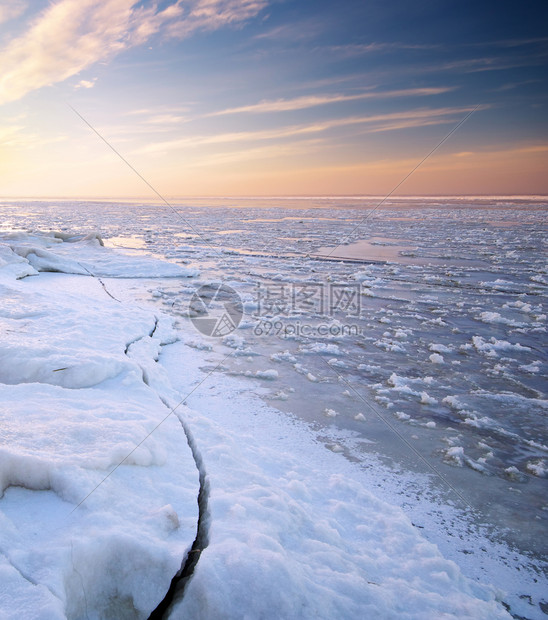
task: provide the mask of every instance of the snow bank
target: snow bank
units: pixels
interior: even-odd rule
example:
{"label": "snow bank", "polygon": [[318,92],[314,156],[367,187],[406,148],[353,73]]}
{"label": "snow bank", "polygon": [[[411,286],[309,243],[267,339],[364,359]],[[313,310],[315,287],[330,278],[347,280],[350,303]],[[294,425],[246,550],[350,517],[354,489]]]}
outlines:
{"label": "snow bank", "polygon": [[[56,272],[104,277],[142,278],[175,277],[191,277],[199,275],[198,270],[147,257],[127,256],[119,252],[104,247],[99,236],[95,235],[72,237],[65,235],[32,235],[25,233],[0,233],[0,244],[4,247],[3,252],[10,251],[26,261],[28,273],[17,276],[32,275],[36,272]],[[0,268],[2,265],[2,254],[0,254]]]}
{"label": "snow bank", "polygon": [[[37,272],[29,264],[44,268],[38,257],[63,268],[79,263],[80,250],[87,255],[89,265],[96,267],[104,250],[97,240],[68,243],[51,239],[26,239],[19,235],[15,246],[0,245],[0,329],[2,336],[0,351],[0,617],[33,619],[147,617],[164,595],[194,537],[197,519],[198,473],[182,426],[161,401],[171,394],[167,379],[154,359],[162,343],[174,340],[169,327],[151,313],[131,305],[123,305],[108,296],[96,279],[74,275],[42,274],[35,278],[16,279]],[[120,264],[115,269],[115,253],[110,253],[111,273],[134,276],[136,272],[159,273],[155,264],[145,269],[145,262],[126,273]],[[71,246],[74,258],[51,252],[53,257],[45,258],[39,245]]]}

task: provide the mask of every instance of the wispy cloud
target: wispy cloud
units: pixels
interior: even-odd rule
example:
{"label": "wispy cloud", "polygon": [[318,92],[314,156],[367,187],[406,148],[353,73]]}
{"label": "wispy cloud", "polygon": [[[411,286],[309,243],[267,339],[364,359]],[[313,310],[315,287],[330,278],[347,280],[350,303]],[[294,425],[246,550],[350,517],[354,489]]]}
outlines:
{"label": "wispy cloud", "polygon": [[[183,38],[197,31],[212,31],[231,25],[240,24],[258,15],[268,4],[269,0],[196,0],[185,4],[185,8],[189,3],[189,8],[183,13],[181,18],[170,23],[167,32],[168,36]],[[181,0],[176,5],[182,6]]]}
{"label": "wispy cloud", "polygon": [[330,46],[327,49],[331,52],[347,57],[375,53],[398,52],[416,50],[428,50],[439,49],[440,45],[426,44],[408,44],[401,42],[372,42],[361,44],[350,44]]}
{"label": "wispy cloud", "polygon": [[133,9],[134,0],[63,0],[52,5],[37,18],[25,33],[10,42],[0,55],[0,103],[16,100],[33,90],[65,80],[97,62],[110,57],[129,47],[143,43],[171,14],[174,5],[159,13],[154,12],[156,7]]}
{"label": "wispy cloud", "polygon": [[181,115],[164,113],[152,116],[143,121],[145,123],[151,125],[172,125],[181,123],[187,121],[187,117]]}
{"label": "wispy cloud", "polygon": [[327,123],[314,125],[289,126],[281,128],[266,130],[222,133],[218,134],[185,137],[149,144],[136,151],[142,153],[163,152],[177,150],[184,148],[215,144],[230,144],[234,143],[276,140],[321,132],[329,128]]}
{"label": "wispy cloud", "polygon": [[448,87],[437,87],[435,88],[421,88],[387,91],[362,92],[357,94],[347,95],[338,94],[334,95],[315,95],[303,96],[291,99],[266,100],[256,104],[226,109],[208,114],[205,116],[217,116],[244,113],[257,113],[291,111],[305,109],[323,105],[367,99],[375,99],[418,96],[428,96],[442,94],[455,89]]}
{"label": "wispy cloud", "polygon": [[514,82],[506,83],[497,88],[491,90],[494,92],[502,92],[520,88],[524,86],[541,82],[541,79],[529,79],[531,80],[526,80]]}
{"label": "wispy cloud", "polygon": [[[368,132],[390,131],[400,129],[455,122],[465,114],[473,110],[472,106],[451,108],[423,109],[384,114],[365,116],[357,116],[326,120],[311,124],[294,125],[278,128],[254,131],[232,132],[208,135],[188,136],[166,141],[151,143],[137,150],[140,153],[166,152],[205,145],[268,141],[280,140],[322,133],[333,129],[355,125],[364,125],[369,126]],[[487,105],[478,109],[487,109]]]}
{"label": "wispy cloud", "polygon": [[503,70],[515,68],[532,66],[540,64],[546,59],[546,53],[541,54],[506,57],[490,56],[460,60],[442,64],[443,65],[431,68],[436,71],[458,71],[464,73],[472,73]]}
{"label": "wispy cloud", "polygon": [[539,43],[543,44],[548,42],[548,37],[536,37],[532,38],[506,39],[501,40],[470,43],[466,44],[471,47],[496,46],[509,48],[535,45]]}
{"label": "wispy cloud", "polygon": [[[161,30],[166,36],[187,36],[199,30],[213,30],[223,26],[241,22],[254,16],[267,5],[267,0],[192,0],[184,4],[181,0],[172,3],[160,11],[156,3],[149,6],[139,6],[138,0],[60,0],[41,13],[23,34],[9,43],[0,53],[0,104],[19,99],[31,91],[63,81],[100,61],[104,61],[125,50],[143,44]],[[0,13],[4,19],[14,15],[14,7],[23,5],[17,3]]]}
{"label": "wispy cloud", "polygon": [[95,86],[96,80],[98,78],[94,78],[91,80],[82,80],[76,84],[74,88],[77,89],[81,88],[88,89],[92,88]]}
{"label": "wispy cloud", "polygon": [[165,105],[152,108],[142,108],[131,110],[125,113],[128,115],[135,116],[147,116],[174,115],[179,116],[188,112],[189,112],[189,108],[185,106],[168,106]]}
{"label": "wispy cloud", "polygon": [[271,144],[252,148],[239,148],[236,150],[214,154],[209,154],[205,157],[198,159],[187,164],[193,167],[206,167],[244,162],[254,162],[260,159],[271,159],[304,156],[323,142],[317,139],[273,145]]}
{"label": "wispy cloud", "polygon": [[314,18],[309,18],[294,22],[282,24],[255,35],[254,39],[258,41],[264,41],[277,43],[283,43],[285,48],[289,44],[302,43],[300,42],[314,40],[324,32],[326,28],[326,24],[321,20]]}

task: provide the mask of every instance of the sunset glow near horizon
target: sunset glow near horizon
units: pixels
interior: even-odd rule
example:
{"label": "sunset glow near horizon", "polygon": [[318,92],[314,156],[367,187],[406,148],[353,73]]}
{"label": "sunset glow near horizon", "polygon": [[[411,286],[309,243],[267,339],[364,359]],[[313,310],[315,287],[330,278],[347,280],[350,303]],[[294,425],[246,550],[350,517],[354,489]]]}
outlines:
{"label": "sunset glow near horizon", "polygon": [[400,0],[169,0],[157,2],[126,0],[12,0],[0,3],[0,196],[71,197],[144,196],[150,188],[73,112],[72,107],[161,194],[167,196],[389,194],[465,117],[470,116],[396,191],[399,195],[548,194],[547,70],[548,38],[545,34],[548,4],[537,2],[427,0],[418,4]]}

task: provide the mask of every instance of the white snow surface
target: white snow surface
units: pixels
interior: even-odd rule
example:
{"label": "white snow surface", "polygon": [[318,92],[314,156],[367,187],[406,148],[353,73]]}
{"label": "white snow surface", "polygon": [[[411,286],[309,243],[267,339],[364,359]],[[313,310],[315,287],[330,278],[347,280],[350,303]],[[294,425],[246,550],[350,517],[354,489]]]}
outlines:
{"label": "white snow surface", "polygon": [[[192,277],[198,275],[198,270],[177,265],[149,257],[126,256],[103,246],[103,242],[99,234],[93,233],[86,235],[72,236],[60,233],[38,234],[30,234],[23,232],[0,233],[0,242],[3,247],[0,257],[0,267],[3,261],[9,262],[10,251],[27,261],[27,271],[29,275],[38,272],[57,272],[104,277],[140,278],[147,277]],[[18,277],[28,275],[23,271]],[[98,252],[97,247],[103,247],[102,251]]]}
{"label": "white snow surface", "polygon": [[[33,269],[4,245],[0,245],[4,263],[0,268],[0,507],[0,618],[48,619],[67,618],[145,618],[163,597],[196,533],[198,473],[181,424],[173,414],[155,431],[155,427],[170,413],[159,397],[169,396],[169,387],[153,358],[172,330],[167,324],[151,332],[166,321],[135,306],[124,306],[108,296],[95,278],[52,273],[16,280]],[[111,265],[111,272],[123,273],[117,255],[95,244],[85,252],[93,264]],[[71,244],[71,250],[57,254],[59,271],[69,272],[80,260],[78,244]],[[146,265],[141,260],[137,272]],[[139,445],[153,430],[154,434]]]}
{"label": "white snow surface", "polygon": [[[207,394],[188,398],[190,408],[207,405],[207,416],[195,410],[185,414],[204,461],[209,482],[209,546],[204,550],[184,597],[175,607],[170,618],[441,618],[509,618],[496,599],[496,590],[464,578],[456,564],[443,558],[437,547],[426,541],[401,510],[380,500],[353,477],[347,463],[312,439],[304,424],[295,419],[288,421],[233,378],[216,374],[204,383]],[[182,381],[176,368],[191,365],[192,351],[179,344],[164,351],[160,360],[176,385]]]}
{"label": "white snow surface", "polygon": [[[77,240],[20,233],[0,238],[0,492],[0,618],[50,619],[65,618],[146,618],[164,596],[194,537],[197,519],[198,472],[184,429],[190,433],[204,469],[209,492],[206,521],[209,542],[183,595],[171,612],[170,618],[456,618],[493,619],[510,617],[499,602],[504,594],[463,576],[458,566],[427,541],[400,508],[385,503],[368,490],[342,455],[325,449],[304,422],[286,417],[259,399],[260,381],[211,372],[206,378],[196,365],[211,353],[178,343],[169,320],[126,300],[122,303],[107,294],[109,287],[89,274],[121,278],[190,276],[196,271],[149,259],[125,256],[102,247],[95,235]],[[393,374],[390,384],[401,390],[408,386]]]}

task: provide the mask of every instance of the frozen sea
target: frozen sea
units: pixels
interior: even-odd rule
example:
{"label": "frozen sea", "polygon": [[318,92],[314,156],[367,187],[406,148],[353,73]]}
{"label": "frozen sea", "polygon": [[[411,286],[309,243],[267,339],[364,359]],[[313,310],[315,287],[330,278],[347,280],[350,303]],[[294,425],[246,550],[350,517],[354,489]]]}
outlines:
{"label": "frozen sea", "polygon": [[[71,278],[99,281],[112,300],[172,322],[174,335],[160,342],[163,353],[151,356],[164,364],[171,388],[185,396],[185,405],[204,414],[223,439],[212,443],[213,432],[196,413],[186,422],[203,466],[202,475],[218,461],[220,481],[226,485],[226,507],[242,517],[264,518],[245,502],[276,479],[274,463],[255,484],[246,494],[230,487],[239,474],[222,481],[224,451],[234,456],[239,437],[247,445],[240,458],[251,468],[250,446],[258,446],[255,459],[290,461],[296,473],[300,467],[325,468],[364,488],[378,500],[401,509],[419,535],[431,543],[471,581],[489,584],[504,593],[496,596],[516,617],[543,618],[548,614],[546,571],[548,504],[547,356],[548,260],[546,251],[548,202],[543,197],[390,199],[377,208],[380,198],[239,198],[174,200],[168,205],[149,201],[4,200],[0,202],[0,240],[40,273],[39,278],[60,295]],[[228,613],[235,602],[209,594],[205,585],[221,574],[222,554],[208,566],[206,549],[198,561],[195,575],[171,617],[219,617],[218,609],[228,610],[225,617],[271,617],[251,605],[247,616]],[[302,472],[287,483],[290,495],[313,494],[310,504],[327,506],[336,501],[332,481],[314,485]],[[15,385],[43,380],[17,373],[16,339],[1,360],[0,383]],[[79,256],[77,245],[89,234],[104,241],[109,261],[87,257],[87,245]],[[16,521],[18,483],[12,479],[3,498],[11,499],[4,513]],[[315,610],[284,616],[297,603],[290,596],[272,617],[320,617]],[[311,553],[297,530],[285,541],[302,554]],[[377,603],[377,617],[406,617],[404,611]],[[16,303],[6,293],[0,303],[4,317],[16,316]],[[357,618],[355,608],[334,605],[329,612]],[[119,366],[94,379],[96,386],[120,374]],[[335,571],[344,572],[326,549],[322,560]],[[76,604],[64,608],[68,617],[86,617]],[[42,242],[45,237],[72,248],[59,258],[55,243]],[[242,579],[251,579],[255,569],[241,560]],[[229,308],[228,323],[203,322],[208,316],[220,317]],[[165,543],[162,538],[163,565],[174,566]],[[411,603],[409,617],[437,617],[434,612],[422,616],[420,600],[415,614]],[[273,553],[278,549],[258,537],[254,544]],[[173,407],[178,398],[160,391],[163,403]],[[162,260],[165,267],[147,268],[146,257]],[[145,344],[133,352],[144,369]],[[466,617],[496,617],[480,608]],[[181,556],[189,541],[177,540],[174,547]],[[125,440],[129,447],[139,436],[139,428]],[[312,454],[302,440],[305,435],[315,447]],[[133,617],[147,617],[144,604]],[[183,493],[191,497],[196,479]],[[286,577],[299,592],[289,568]],[[235,534],[218,526],[228,540]],[[166,464],[168,477],[178,464]],[[361,490],[348,486],[345,497]],[[88,617],[109,617],[104,610]],[[69,365],[60,359],[57,373]],[[74,491],[64,498],[74,502]]]}

